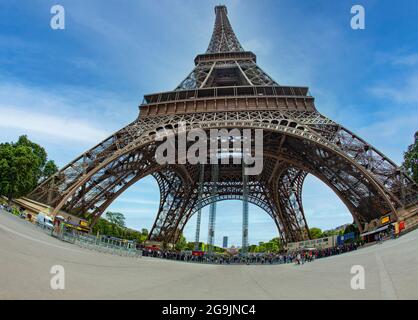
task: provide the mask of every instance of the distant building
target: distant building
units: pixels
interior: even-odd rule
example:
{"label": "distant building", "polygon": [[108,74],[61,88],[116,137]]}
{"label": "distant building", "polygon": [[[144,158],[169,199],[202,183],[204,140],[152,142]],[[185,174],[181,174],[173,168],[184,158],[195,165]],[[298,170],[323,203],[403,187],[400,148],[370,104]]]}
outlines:
{"label": "distant building", "polygon": [[229,237],[225,236],[223,238],[223,248],[228,248],[228,238]]}
{"label": "distant building", "polygon": [[233,246],[231,248],[227,248],[227,250],[226,250],[229,254],[234,255],[239,253],[239,249]]}
{"label": "distant building", "polygon": [[338,236],[334,235],[332,236],[316,239],[306,240],[298,242],[290,242],[285,245],[285,249],[286,249],[291,252],[294,251],[305,249],[321,249],[330,248],[336,246]]}

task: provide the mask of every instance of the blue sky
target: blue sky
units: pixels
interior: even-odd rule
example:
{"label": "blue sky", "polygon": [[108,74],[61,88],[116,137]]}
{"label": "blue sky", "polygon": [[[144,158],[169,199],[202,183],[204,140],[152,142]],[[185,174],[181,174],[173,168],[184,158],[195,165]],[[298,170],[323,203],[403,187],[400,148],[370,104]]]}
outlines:
{"label": "blue sky", "polygon": [[[45,146],[50,157],[62,166],[99,141],[136,118],[143,94],[173,89],[192,69],[194,56],[205,51],[209,42],[214,22],[214,5],[221,3],[227,4],[231,23],[243,47],[256,53],[259,65],[282,85],[307,85],[315,97],[318,110],[361,136],[400,165],[402,153],[412,141],[418,122],[418,3],[414,1],[367,0],[351,1],[234,0],[222,1],[162,0],[102,1],[98,0],[22,1],[1,0],[0,5],[0,142],[16,140],[19,135],[28,134],[31,139]],[[313,177],[309,177],[304,188],[304,203],[309,226],[327,229],[352,221],[349,212],[327,187]],[[126,214],[128,226],[135,228],[151,227],[158,205],[158,189],[151,177],[141,181],[125,193],[109,208]],[[216,236],[216,243],[221,244],[223,235],[229,236],[231,243],[239,245],[241,241],[241,203],[237,201],[219,202]],[[263,211],[250,205],[250,243],[265,241],[277,235],[273,223]],[[66,14],[66,30],[50,29],[50,7],[57,3],[64,6]],[[351,8],[354,4],[362,4],[366,11],[366,30],[354,30],[350,28]],[[185,230],[186,238],[193,240],[195,219],[191,219]],[[206,240],[208,208],[203,211],[202,238]]]}

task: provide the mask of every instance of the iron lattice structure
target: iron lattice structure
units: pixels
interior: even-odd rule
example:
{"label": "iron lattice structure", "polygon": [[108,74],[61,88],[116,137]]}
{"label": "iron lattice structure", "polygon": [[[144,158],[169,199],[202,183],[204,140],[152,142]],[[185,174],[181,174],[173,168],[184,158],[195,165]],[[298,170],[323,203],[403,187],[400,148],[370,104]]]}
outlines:
{"label": "iron lattice structure", "polygon": [[[191,216],[201,208],[215,202],[228,199],[245,199],[266,211],[274,221],[283,241],[298,241],[309,237],[308,228],[304,213],[301,194],[305,177],[309,174],[316,176],[332,189],[346,205],[361,231],[370,222],[390,213],[393,222],[398,218],[399,212],[418,203],[418,189],[416,184],[393,162],[372,146],[350,131],[319,113],[307,87],[280,86],[257,65],[255,54],[242,48],[230,25],[225,6],[217,6],[214,31],[207,51],[195,58],[195,68],[174,91],[145,95],[137,119],[81,155],[35,189],[28,197],[53,207],[56,214],[60,209],[72,214],[91,218],[94,223],[112,202],[127,189],[145,176],[152,175],[158,183],[160,191],[160,202],[157,216],[149,236],[150,240],[175,243]],[[245,195],[243,195],[242,165],[220,163],[216,183],[211,177],[211,165],[205,165],[202,173],[199,164],[182,164],[160,165],[155,161],[155,150],[161,142],[155,140],[157,132],[171,130],[178,133],[178,123],[185,123],[188,131],[198,128],[208,131],[213,128],[263,129],[263,172],[256,176],[248,176]]]}

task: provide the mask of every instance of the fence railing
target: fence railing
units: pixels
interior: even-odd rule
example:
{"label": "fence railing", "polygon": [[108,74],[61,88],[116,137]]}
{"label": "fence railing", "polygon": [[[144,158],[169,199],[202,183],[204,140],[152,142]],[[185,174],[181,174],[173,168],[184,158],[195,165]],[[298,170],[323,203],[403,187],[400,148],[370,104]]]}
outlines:
{"label": "fence railing", "polygon": [[61,240],[72,243],[86,249],[98,251],[104,253],[128,257],[138,258],[142,256],[142,251],[137,249],[130,244],[126,244],[121,241],[116,241],[108,238],[104,236],[97,237],[88,235],[74,234],[70,232],[63,232],[57,236],[61,239]]}
{"label": "fence railing", "polygon": [[114,239],[102,235],[98,236],[84,234],[63,230],[57,232],[43,226],[37,225],[43,232],[61,240],[67,242],[71,243],[83,248],[100,252],[105,253],[127,257],[139,258],[142,257],[142,250],[137,249],[135,244],[131,242],[127,242],[122,240]]}

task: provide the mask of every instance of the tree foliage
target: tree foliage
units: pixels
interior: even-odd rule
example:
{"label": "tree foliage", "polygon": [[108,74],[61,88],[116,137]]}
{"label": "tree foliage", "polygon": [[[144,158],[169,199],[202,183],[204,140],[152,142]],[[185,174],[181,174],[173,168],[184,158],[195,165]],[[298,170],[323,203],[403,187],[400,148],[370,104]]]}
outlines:
{"label": "tree foliage", "polygon": [[109,212],[106,212],[105,216],[108,221],[120,227],[125,227],[125,218],[123,214],[122,213],[107,211]]}
{"label": "tree foliage", "polygon": [[25,195],[35,187],[37,182],[37,177],[36,173],[38,166],[39,160],[32,150],[26,146],[18,146],[8,143],[0,144],[0,194],[5,196],[11,199]]}
{"label": "tree foliage", "polygon": [[409,146],[407,151],[404,154],[404,161],[402,166],[417,184],[418,184],[418,132],[416,132],[415,135],[415,142]]}
{"label": "tree foliage", "polygon": [[360,232],[357,226],[355,226],[357,225],[353,223],[349,225],[345,228],[344,233],[345,234],[347,234],[353,232],[354,232],[357,236]]}
{"label": "tree foliage", "polygon": [[45,165],[43,169],[42,176],[42,180],[47,179],[51,176],[57,172],[58,172],[58,168],[54,161],[52,160],[50,160],[46,162]]}
{"label": "tree foliage", "polygon": [[261,242],[260,241],[258,245],[251,245],[248,247],[248,251],[252,253],[261,253],[268,252],[268,253],[281,251],[280,250],[282,249],[282,244],[280,238],[276,237],[267,242]]}
{"label": "tree foliage", "polygon": [[321,229],[319,228],[310,228],[309,231],[311,239],[317,239],[323,237],[323,233]]}
{"label": "tree foliage", "polygon": [[187,248],[187,241],[183,234],[182,233],[179,237],[179,238],[175,246],[175,249],[178,250],[186,250]]}
{"label": "tree foliage", "polygon": [[31,141],[25,136],[20,136],[16,143],[4,143],[0,144],[0,195],[6,196],[10,199],[17,198],[25,195],[34,189],[39,182],[44,179],[55,173],[58,169],[53,161],[47,161],[47,153],[41,146]]}
{"label": "tree foliage", "polygon": [[139,243],[143,243],[147,239],[148,233],[148,229],[142,229],[141,232],[124,227],[111,222],[101,217],[93,227],[92,232],[94,234],[107,235],[113,237],[130,240],[134,240]]}
{"label": "tree foliage", "polygon": [[321,237],[328,237],[336,235],[341,235],[345,231],[341,230],[333,229],[335,230],[328,230],[323,232]]}

